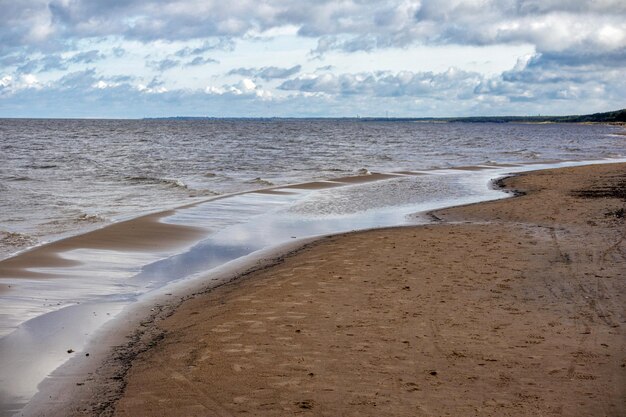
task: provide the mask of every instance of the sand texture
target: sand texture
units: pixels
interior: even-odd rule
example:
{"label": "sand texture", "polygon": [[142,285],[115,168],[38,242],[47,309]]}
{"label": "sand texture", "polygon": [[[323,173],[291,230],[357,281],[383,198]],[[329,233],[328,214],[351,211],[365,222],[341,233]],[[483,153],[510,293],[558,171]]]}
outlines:
{"label": "sand texture", "polygon": [[122,397],[96,409],[119,416],[498,416],[626,416],[626,226],[624,222],[626,163],[528,173],[504,181],[506,186],[528,193],[515,198],[434,212],[439,224],[369,231],[330,237],[309,245],[272,266],[185,301],[168,318],[152,322],[152,339],[134,347],[137,353],[115,382],[123,381]]}

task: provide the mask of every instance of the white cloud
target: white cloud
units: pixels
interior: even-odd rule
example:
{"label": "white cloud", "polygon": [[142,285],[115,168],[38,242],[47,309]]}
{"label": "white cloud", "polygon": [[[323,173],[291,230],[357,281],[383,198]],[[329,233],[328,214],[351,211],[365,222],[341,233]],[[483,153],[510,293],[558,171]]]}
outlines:
{"label": "white cloud", "polygon": [[0,88],[7,88],[11,85],[13,81],[13,77],[9,76],[10,75],[6,75],[1,78],[0,79]]}
{"label": "white cloud", "polygon": [[36,76],[32,74],[26,74],[22,76],[21,80],[23,81],[24,85],[28,87],[28,88],[36,86],[40,85],[39,84],[39,82]]}
{"label": "white cloud", "polygon": [[90,86],[95,89],[99,89],[100,90],[113,88],[121,86],[124,83],[112,81],[110,80],[106,81],[102,79],[91,85],[93,86]]}
{"label": "white cloud", "polygon": [[178,113],[172,103],[185,99],[225,103],[230,100],[242,109],[253,109],[252,103],[259,103],[260,109],[291,101],[294,113],[302,112],[334,114],[339,109],[351,114],[359,113],[359,107],[386,106],[409,111],[419,109],[474,109],[504,108],[503,103],[524,103],[524,109],[558,103],[574,103],[592,99],[609,107],[623,107],[626,80],[620,74],[626,66],[626,1],[622,0],[349,0],[240,0],[232,3],[215,0],[138,0],[116,1],[86,0],[0,0],[0,91],[3,109],[21,108],[20,100],[55,93],[80,92],[94,102],[131,97],[139,102],[149,96]]}
{"label": "white cloud", "polygon": [[289,78],[291,76],[300,72],[302,65],[296,65],[289,68],[281,68],[273,66],[268,67],[256,68],[237,68],[232,70],[228,72],[228,75],[237,75],[250,76],[260,78],[264,80],[281,79]]}
{"label": "white cloud", "polygon": [[400,97],[404,96],[419,97],[427,96],[432,97],[444,97],[468,94],[483,80],[479,74],[451,68],[441,73],[434,73],[430,72],[416,73],[408,71],[403,71],[396,73],[387,72],[348,74],[341,74],[337,75],[328,73],[316,74],[318,73],[307,74],[284,82],[280,85],[280,89],[288,91],[292,90],[313,93],[321,93],[344,96],[359,95],[378,97]]}
{"label": "white cloud", "polygon": [[430,43],[487,44],[507,42],[536,42],[539,48],[561,49],[573,44],[591,44],[607,26],[618,32],[624,31],[625,2],[620,0],[552,0],[546,1],[510,0],[392,0],[373,2],[354,0],[243,0],[227,3],[216,0],[179,0],[175,2],[160,0],[132,0],[125,2],[104,2],[97,0],[55,0],[49,3],[42,0],[25,0],[4,6],[0,38],[10,44],[38,44],[47,41],[54,43],[60,38],[71,39],[112,35],[145,41],[159,40],[207,39],[211,37],[242,38],[249,36],[292,36],[296,33],[302,36],[320,38],[318,52],[333,48],[352,50],[407,46],[416,43]]}
{"label": "white cloud", "polygon": [[149,85],[139,84],[136,86],[136,90],[142,92],[142,93],[153,94],[163,94],[168,92],[169,90],[163,86],[161,85]]}
{"label": "white cloud", "polygon": [[22,91],[28,90],[35,91],[43,89],[44,86],[34,74],[23,74],[21,76],[15,77],[8,75],[2,76],[0,79],[0,98],[12,97]]}
{"label": "white cloud", "polygon": [[252,80],[248,78],[245,78],[234,84],[219,86],[209,86],[204,89],[204,92],[208,95],[226,96],[242,98],[258,98],[262,100],[269,100],[273,98],[272,92],[265,90],[259,86]]}

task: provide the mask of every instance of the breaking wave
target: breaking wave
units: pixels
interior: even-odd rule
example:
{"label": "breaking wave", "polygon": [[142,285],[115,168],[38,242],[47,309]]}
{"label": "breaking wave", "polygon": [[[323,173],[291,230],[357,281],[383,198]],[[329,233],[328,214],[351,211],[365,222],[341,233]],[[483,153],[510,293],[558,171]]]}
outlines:
{"label": "breaking wave", "polygon": [[131,177],[126,177],[126,180],[132,184],[162,185],[173,188],[177,188],[188,189],[188,186],[182,181],[178,179],[171,179],[154,177],[146,176],[135,176]]}
{"label": "breaking wave", "polygon": [[271,186],[275,185],[275,184],[267,180],[265,180],[259,177],[253,179],[245,182],[247,183],[245,184],[253,184],[265,186]]}
{"label": "breaking wave", "polygon": [[26,234],[13,232],[5,231],[0,230],[0,255],[8,254],[20,249],[34,245],[39,241],[33,237]]}
{"label": "breaking wave", "polygon": [[75,222],[80,223],[96,223],[105,222],[108,220],[107,219],[99,215],[92,215],[85,213],[84,213],[80,215],[75,219]]}

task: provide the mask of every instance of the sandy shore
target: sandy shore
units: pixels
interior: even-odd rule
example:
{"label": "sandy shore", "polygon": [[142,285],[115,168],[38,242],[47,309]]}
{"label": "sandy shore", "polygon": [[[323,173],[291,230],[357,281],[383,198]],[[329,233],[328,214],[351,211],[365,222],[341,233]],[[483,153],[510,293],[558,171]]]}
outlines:
{"label": "sandy shore", "polygon": [[609,416],[626,415],[626,225],[623,220],[626,201],[626,164],[611,164],[528,173],[504,181],[504,186],[528,193],[517,198],[433,212],[440,224],[362,232],[325,238],[285,257],[272,267],[252,272],[231,283],[190,298],[172,311],[145,324],[147,329],[109,365],[118,368],[114,376],[90,378],[85,384],[85,398],[64,411],[66,415],[167,416],[295,415],[336,416],[596,415]]}

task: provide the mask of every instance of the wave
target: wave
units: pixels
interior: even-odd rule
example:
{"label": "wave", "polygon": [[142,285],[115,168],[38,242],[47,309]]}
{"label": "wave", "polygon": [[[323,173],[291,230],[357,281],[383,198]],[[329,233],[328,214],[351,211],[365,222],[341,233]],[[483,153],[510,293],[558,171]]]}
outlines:
{"label": "wave", "polygon": [[172,187],[188,189],[188,187],[183,181],[176,179],[160,179],[161,183]]}
{"label": "wave", "polygon": [[59,166],[55,164],[43,164],[41,165],[28,165],[24,166],[25,168],[34,169],[51,169],[56,168]]}
{"label": "wave", "polygon": [[74,221],[78,223],[96,223],[105,222],[108,220],[107,219],[99,215],[91,215],[86,213],[82,213],[84,214],[79,215]]}
{"label": "wave", "polygon": [[503,151],[502,154],[507,155],[511,155],[520,156],[524,158],[531,159],[538,159],[541,155],[541,153],[523,148],[521,149],[514,150],[508,151]]}
{"label": "wave", "polygon": [[216,196],[222,194],[208,189],[192,189],[188,188],[190,197],[201,197]]}
{"label": "wave", "polygon": [[275,185],[275,184],[267,180],[263,180],[262,178],[258,177],[251,180],[244,182],[247,184],[254,184],[266,186],[271,186]]}
{"label": "wave", "polygon": [[623,154],[611,152],[608,152],[603,154],[603,156],[607,158],[623,158],[624,156]]}
{"label": "wave", "polygon": [[178,179],[174,179],[162,178],[146,176],[134,176],[130,177],[126,177],[125,179],[132,184],[141,184],[160,185],[164,185],[169,187],[176,188],[188,189],[188,186],[182,181]]}
{"label": "wave", "polygon": [[126,180],[132,184],[160,185],[172,189],[186,191],[190,197],[203,197],[220,195],[220,193],[207,189],[198,189],[192,188],[179,179],[173,179],[144,176],[136,176],[134,177],[126,177]]}
{"label": "wave", "polygon": [[29,235],[15,232],[4,231],[0,230],[0,248],[20,248],[33,245],[37,243],[37,239]]}
{"label": "wave", "polygon": [[6,178],[9,181],[33,181],[33,178],[26,176],[10,176]]}
{"label": "wave", "polygon": [[501,152],[502,154],[511,155],[520,155],[528,151],[528,149],[526,148],[521,148],[519,149],[511,150],[507,151],[503,151]]}

